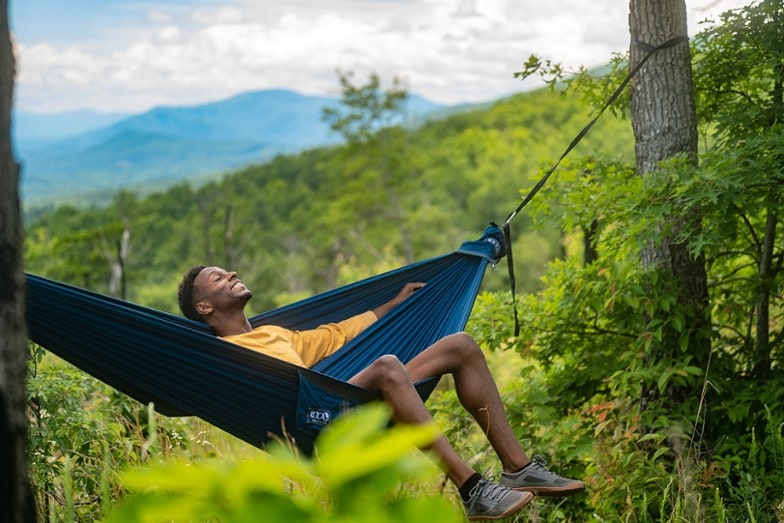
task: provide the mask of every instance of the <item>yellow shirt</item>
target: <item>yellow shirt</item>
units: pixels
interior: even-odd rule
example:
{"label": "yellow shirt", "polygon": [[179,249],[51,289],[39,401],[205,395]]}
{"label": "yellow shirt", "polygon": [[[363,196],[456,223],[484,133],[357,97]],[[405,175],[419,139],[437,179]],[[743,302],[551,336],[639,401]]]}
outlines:
{"label": "yellow shirt", "polygon": [[325,324],[311,330],[295,331],[272,325],[266,325],[255,328],[251,332],[223,337],[225,340],[288,362],[305,367],[310,367],[336,351],[377,320],[376,316],[371,310],[336,323]]}

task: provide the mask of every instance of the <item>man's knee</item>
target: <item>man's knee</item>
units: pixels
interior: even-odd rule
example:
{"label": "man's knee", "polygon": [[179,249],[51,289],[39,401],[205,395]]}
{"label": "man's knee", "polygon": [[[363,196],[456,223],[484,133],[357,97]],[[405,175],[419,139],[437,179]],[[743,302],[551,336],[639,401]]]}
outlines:
{"label": "man's knee", "polygon": [[401,370],[404,370],[404,366],[397,356],[390,354],[379,356],[371,365],[371,367],[385,374],[390,373],[396,373]]}
{"label": "man's knee", "polygon": [[453,348],[458,354],[461,360],[479,359],[484,360],[484,354],[477,342],[476,342],[472,336],[465,332],[460,332],[451,336]]}
{"label": "man's knee", "polygon": [[402,362],[394,355],[389,354],[378,357],[369,367],[372,369],[375,380],[379,385],[389,385],[393,383],[408,382],[409,380],[408,374]]}

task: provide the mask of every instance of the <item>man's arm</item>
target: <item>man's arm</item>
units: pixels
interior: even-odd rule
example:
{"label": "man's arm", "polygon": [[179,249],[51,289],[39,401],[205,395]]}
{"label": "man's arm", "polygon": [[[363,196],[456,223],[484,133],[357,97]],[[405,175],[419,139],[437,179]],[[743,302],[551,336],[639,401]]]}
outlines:
{"label": "man's arm", "polygon": [[380,319],[382,317],[413,294],[415,292],[425,286],[426,284],[422,282],[414,282],[410,283],[407,283],[396,296],[387,302],[379,306],[371,311]]}

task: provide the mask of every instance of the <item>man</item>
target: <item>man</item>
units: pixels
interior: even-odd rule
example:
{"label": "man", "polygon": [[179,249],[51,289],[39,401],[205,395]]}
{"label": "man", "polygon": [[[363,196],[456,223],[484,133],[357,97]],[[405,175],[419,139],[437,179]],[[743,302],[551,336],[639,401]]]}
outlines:
{"label": "man", "polygon": [[[459,333],[440,339],[404,365],[393,355],[382,356],[350,379],[350,383],[379,392],[391,408],[395,422],[417,424],[431,422],[432,418],[412,384],[428,377],[452,374],[460,402],[481,426],[501,462],[503,469],[499,484],[489,481],[463,461],[442,434],[430,448],[440,460],[442,468],[460,492],[469,520],[503,519],[518,511],[532,500],[535,494],[546,496],[571,495],[584,489],[584,482],[561,477],[547,469],[544,464],[529,458],[516,439],[506,417],[498,390],[479,346],[467,333]],[[178,290],[179,305],[185,316],[208,324],[217,335],[229,341],[302,366],[310,367],[336,350],[426,284],[409,282],[394,298],[372,310],[337,323],[323,325],[313,330],[293,331],[275,326],[251,327],[244,310],[253,294],[235,274],[218,267],[195,266],[185,274]]]}

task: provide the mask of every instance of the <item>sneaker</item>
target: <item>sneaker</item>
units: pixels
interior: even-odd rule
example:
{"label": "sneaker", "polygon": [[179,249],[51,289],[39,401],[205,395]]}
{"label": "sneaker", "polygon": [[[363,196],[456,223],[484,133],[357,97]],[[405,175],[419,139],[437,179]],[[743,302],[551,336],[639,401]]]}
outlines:
{"label": "sneaker", "polygon": [[500,479],[500,484],[513,490],[531,492],[537,495],[546,496],[568,496],[585,490],[585,484],[581,481],[562,477],[548,470],[543,458],[536,456],[533,461],[519,472],[510,473],[502,472]]}
{"label": "sneaker", "polygon": [[483,478],[469,491],[470,499],[464,505],[468,520],[499,520],[510,516],[520,510],[535,497],[531,492],[519,492],[497,484]]}

